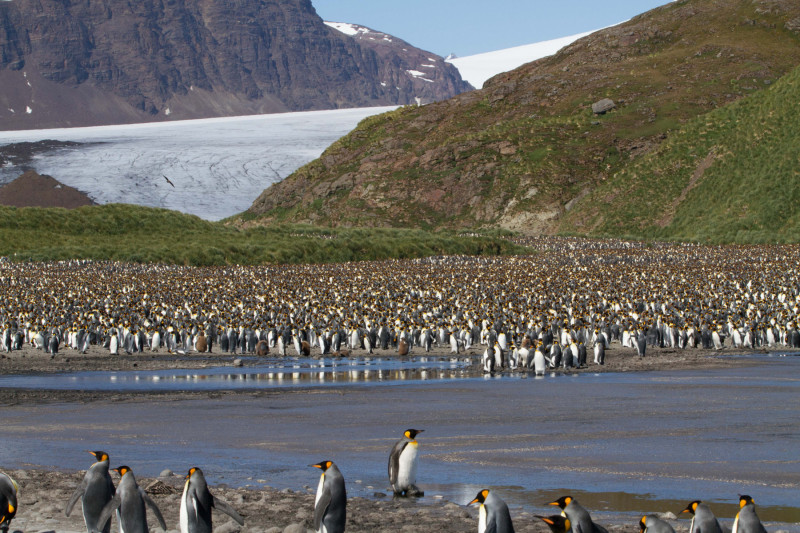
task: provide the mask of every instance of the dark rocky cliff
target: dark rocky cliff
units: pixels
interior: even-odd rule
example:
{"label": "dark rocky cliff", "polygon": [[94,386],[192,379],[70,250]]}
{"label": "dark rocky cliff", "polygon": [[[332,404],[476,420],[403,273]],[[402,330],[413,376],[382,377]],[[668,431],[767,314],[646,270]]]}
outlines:
{"label": "dark rocky cliff", "polygon": [[435,80],[436,88],[420,96],[413,84],[387,85],[386,76],[409,77],[402,65],[324,24],[308,0],[26,0],[0,1],[0,129],[65,126],[216,116],[268,112],[414,103],[417,98],[446,99],[465,87],[454,70],[448,79]]}

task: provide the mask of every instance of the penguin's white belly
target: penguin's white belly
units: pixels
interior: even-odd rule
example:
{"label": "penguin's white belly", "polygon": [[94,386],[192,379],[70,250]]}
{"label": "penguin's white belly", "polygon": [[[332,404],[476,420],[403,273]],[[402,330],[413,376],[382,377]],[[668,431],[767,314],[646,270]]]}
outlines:
{"label": "penguin's white belly", "polygon": [[403,490],[416,483],[418,459],[418,447],[416,443],[409,443],[401,453],[399,459],[397,485],[399,489]]}
{"label": "penguin's white belly", "polygon": [[322,495],[325,477],[324,472],[320,477],[316,494],[315,499],[315,509]]}
{"label": "penguin's white belly", "polygon": [[541,351],[537,350],[534,355],[534,365],[536,373],[544,373],[546,364],[544,356]]}
{"label": "penguin's white belly", "polygon": [[[188,533],[188,506],[186,488],[185,488],[181,499],[180,514],[180,529],[181,533]],[[185,484],[188,485],[188,480]]]}
{"label": "penguin's white belly", "polygon": [[482,503],[480,507],[479,518],[478,533],[485,533],[487,526],[487,513],[484,505]]}

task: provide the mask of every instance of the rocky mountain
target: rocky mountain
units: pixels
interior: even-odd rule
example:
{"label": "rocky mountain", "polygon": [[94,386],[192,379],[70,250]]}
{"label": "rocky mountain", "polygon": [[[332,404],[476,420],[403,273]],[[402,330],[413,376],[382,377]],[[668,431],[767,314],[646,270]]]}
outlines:
{"label": "rocky mountain", "polygon": [[454,95],[474,89],[471,85],[453,73],[453,66],[441,57],[418,48],[394,36],[355,24],[331,22],[325,22],[325,24],[357,41],[362,47],[372,50],[382,59],[380,77],[382,87],[395,90],[407,94],[414,94],[416,104],[425,104],[440,100],[443,90]]}
{"label": "rocky mountain", "polygon": [[[557,231],[560,220],[595,189],[662,144],[688,122],[770,86],[800,63],[800,4],[793,0],[679,0],[578,40],[557,53],[488,80],[482,89],[422,107],[409,107],[366,120],[350,134],[333,145],[321,157],[265,191],[251,206],[247,218],[260,217],[261,224],[284,220],[332,225],[436,227],[501,227],[533,234]],[[613,205],[628,201],[624,190],[614,197]],[[582,213],[570,214],[573,229]],[[649,194],[662,198],[655,182]],[[666,195],[662,201],[668,204],[674,200]]]}
{"label": "rocky mountain", "polygon": [[[408,58],[399,50],[370,46],[324,24],[309,0],[238,0],[232,3],[215,0],[91,0],[0,0],[0,129],[43,128],[221,116],[287,111],[417,103],[417,99],[442,100],[469,88],[454,69],[437,56],[408,47]],[[420,82],[411,71],[421,53],[442,65],[430,82]]]}

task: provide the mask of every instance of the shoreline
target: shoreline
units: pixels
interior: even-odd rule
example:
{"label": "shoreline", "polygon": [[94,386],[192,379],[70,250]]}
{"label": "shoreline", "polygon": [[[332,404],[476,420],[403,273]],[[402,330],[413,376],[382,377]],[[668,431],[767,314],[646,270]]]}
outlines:
{"label": "shoreline", "polygon": [[[347,497],[347,532],[354,533],[413,531],[438,531],[442,533],[452,533],[475,530],[478,519],[478,508],[442,499],[418,501],[413,498],[394,498],[384,493],[377,493],[373,498]],[[246,520],[241,527],[226,515],[217,512],[213,513],[214,531],[225,533],[304,533],[311,530],[312,524],[316,476],[310,471],[308,484],[303,490],[279,489],[266,486],[257,489],[248,487],[240,488],[210,484],[209,488],[214,495],[233,506]],[[19,507],[10,529],[11,533],[48,532],[81,533],[85,531],[80,504],[76,505],[70,517],[63,515],[67,500],[80,483],[85,471],[65,471],[34,469],[5,470],[19,483]],[[178,513],[184,478],[182,472],[169,475],[137,478],[139,485],[148,492],[164,515],[169,533],[179,532]],[[589,510],[596,521],[614,533],[635,533],[639,531],[637,515],[632,512],[600,511]],[[557,514],[557,507],[545,513],[540,509],[518,509],[512,506],[511,513],[515,530],[521,533],[546,533],[550,530],[535,514]],[[654,512],[670,523],[677,533],[687,533],[691,520],[678,518],[673,511]],[[798,524],[775,522],[766,522],[769,532],[795,531]],[[161,531],[149,511],[148,520],[151,531]],[[730,528],[734,519],[717,515],[723,525]],[[119,482],[118,474],[111,472],[115,485]],[[348,479],[348,486],[359,481]],[[502,498],[502,488],[498,492]]]}
{"label": "shoreline", "polygon": [[[59,352],[53,357],[43,351],[30,347],[0,355],[0,377],[29,376],[42,376],[88,372],[114,372],[176,370],[201,370],[230,367],[234,372],[246,373],[250,369],[284,360],[302,361],[296,357],[277,358],[225,353],[179,355],[162,352],[112,356],[103,349],[93,345],[85,356],[73,350]],[[798,356],[800,352],[783,346],[770,349],[745,350],[729,348],[720,350],[653,348],[645,358],[639,358],[634,350],[622,348],[619,344],[612,344],[606,353],[606,365],[596,365],[590,361],[587,367],[564,370],[558,369],[548,370],[547,374],[591,374],[615,372],[643,372],[685,370],[708,370],[720,368],[743,367],[761,364],[750,357],[756,355],[775,355]],[[39,389],[9,386],[1,387],[0,405],[11,406],[37,403],[122,401],[139,402],[170,399],[175,400],[230,397],[239,395],[261,397],[278,394],[307,393],[320,388],[299,385],[291,388],[251,388],[194,390],[190,387],[180,390],[158,391],[50,389]],[[480,365],[483,347],[470,349],[457,355],[451,354],[449,348],[438,347],[428,352],[416,351],[405,357],[398,356],[393,350],[379,351],[371,355],[364,350],[356,350],[349,356],[338,360],[411,360],[418,357],[439,358],[457,357],[461,362],[469,362],[468,370],[476,377],[483,375]],[[532,375],[532,371],[513,371],[505,369],[503,375]]]}

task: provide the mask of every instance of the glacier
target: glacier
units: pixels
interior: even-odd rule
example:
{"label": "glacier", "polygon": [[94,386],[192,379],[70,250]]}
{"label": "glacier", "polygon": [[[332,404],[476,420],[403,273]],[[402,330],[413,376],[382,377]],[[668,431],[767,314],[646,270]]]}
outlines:
{"label": "glacier", "polygon": [[303,165],[319,157],[326,148],[353,129],[364,118],[395,109],[391,106],[302,112],[125,125],[18,131],[0,131],[0,145],[47,140],[79,142],[80,146],[61,148],[37,155],[24,169],[7,164],[0,169],[0,185],[11,181],[30,168],[84,192],[98,203],[125,203],[165,208],[195,215],[207,220],[219,220],[246,210],[260,193],[271,184],[281,180]]}

